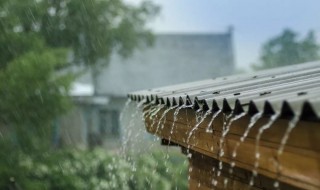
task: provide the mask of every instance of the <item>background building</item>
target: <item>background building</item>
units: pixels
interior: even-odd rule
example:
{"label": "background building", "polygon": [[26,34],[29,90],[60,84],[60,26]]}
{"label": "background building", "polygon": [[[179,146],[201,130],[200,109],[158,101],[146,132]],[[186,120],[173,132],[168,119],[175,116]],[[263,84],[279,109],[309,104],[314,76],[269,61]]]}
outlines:
{"label": "background building", "polygon": [[[102,143],[109,145],[108,146],[115,147],[120,144],[121,129],[119,120],[119,116],[127,99],[127,94],[133,91],[181,83],[227,75],[234,73],[235,68],[233,46],[233,39],[232,28],[225,33],[209,34],[162,34],[156,35],[155,43],[153,47],[136,50],[132,56],[126,59],[122,58],[116,54],[112,56],[108,66],[101,69],[95,85],[95,97],[104,97],[108,100],[106,104],[100,105],[92,104],[91,109],[95,112],[86,118],[97,126],[87,126],[91,130],[85,130],[87,134],[87,139],[102,139]],[[85,84],[91,84],[91,74],[86,74],[78,82]],[[73,141],[69,139],[68,142]]]}

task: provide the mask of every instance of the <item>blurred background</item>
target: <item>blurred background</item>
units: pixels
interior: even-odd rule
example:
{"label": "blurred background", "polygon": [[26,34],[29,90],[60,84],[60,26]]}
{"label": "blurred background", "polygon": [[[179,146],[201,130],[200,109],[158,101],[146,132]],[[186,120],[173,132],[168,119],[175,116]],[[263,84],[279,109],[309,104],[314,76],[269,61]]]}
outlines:
{"label": "blurred background", "polygon": [[[1,138],[0,189],[187,189],[187,159],[177,151],[159,147],[159,141],[146,133],[143,125],[141,109],[126,100],[129,92],[235,74],[242,74],[258,70],[301,63],[320,59],[320,25],[318,21],[320,2],[316,0],[278,1],[230,0],[226,1],[210,0],[156,0],[150,1],[133,0],[0,0],[0,7],[0,134]],[[168,172],[167,168],[177,168]]]}

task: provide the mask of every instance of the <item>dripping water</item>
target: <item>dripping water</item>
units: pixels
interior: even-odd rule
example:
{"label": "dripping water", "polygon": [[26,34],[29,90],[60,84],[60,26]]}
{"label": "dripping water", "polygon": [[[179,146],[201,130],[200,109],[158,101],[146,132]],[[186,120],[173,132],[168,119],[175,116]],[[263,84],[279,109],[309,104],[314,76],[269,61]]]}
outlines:
{"label": "dripping water", "polygon": [[208,133],[212,133],[213,131],[213,127],[211,127],[213,123],[213,122],[217,116],[221,113],[222,110],[218,110],[218,111],[214,113],[209,123],[208,124],[207,128],[206,129],[207,134]]}
{"label": "dripping water", "polygon": [[[130,149],[128,146],[130,145],[130,140],[132,139],[132,135],[133,129],[135,122],[136,118],[138,115],[141,107],[146,103],[146,99],[144,99],[139,102],[140,103],[134,102],[135,104],[136,109],[135,110],[130,116],[130,118],[128,118],[127,125],[124,125],[125,128],[126,126],[125,134],[123,139],[122,148],[121,152],[122,152],[124,156],[126,151]],[[125,110],[124,108],[121,114],[121,120],[119,121],[123,121],[125,115],[129,108],[129,105],[131,105],[132,100],[128,100],[125,105]],[[133,103],[132,105],[134,105]]]}
{"label": "dripping water", "polygon": [[[149,118],[150,121],[152,121],[150,127],[149,126],[150,130],[151,128],[152,130],[155,125],[158,117],[158,112],[163,109],[165,105],[161,104],[158,104],[156,105],[152,108],[151,109],[149,113],[149,116],[147,115],[144,117]],[[159,139],[159,137],[155,137],[157,138],[153,138],[153,143],[151,143],[150,147],[149,145],[149,150],[151,150],[154,145]]]}
{"label": "dripping water", "polygon": [[[250,121],[243,135],[240,139],[240,141],[236,143],[235,147],[232,153],[232,159],[231,166],[229,172],[231,174],[233,174],[233,170],[235,166],[235,160],[237,156],[237,152],[239,147],[245,140],[249,133],[252,128],[256,123],[262,116],[262,112],[259,112],[257,113],[251,117]],[[249,185],[251,186],[254,185],[250,183]]]}
{"label": "dripping water", "polygon": [[225,134],[225,130],[227,126],[228,122],[227,122],[233,114],[233,112],[231,112],[231,113],[227,115],[224,112],[223,115],[223,123],[221,136],[219,142],[220,142],[219,145],[218,159],[219,161],[218,167],[217,176],[220,176],[221,172],[223,168],[223,164],[221,160],[221,156],[222,157],[224,153],[222,143],[224,140],[223,134]]}
{"label": "dripping water", "polygon": [[[184,108],[188,108],[193,106],[191,105],[173,106],[165,109],[159,119],[154,118],[159,116],[159,111],[163,109],[165,105],[162,105],[155,109],[154,110],[151,116],[150,116],[153,122],[152,126],[154,126],[156,121],[158,122],[155,134],[157,134],[161,127],[162,128],[163,128],[166,122],[165,123],[166,117],[167,115],[170,110],[176,109],[174,112],[174,119],[172,127],[170,133],[171,134],[173,133],[173,130],[174,124],[177,120],[178,115],[180,110]],[[166,150],[164,153],[164,165],[166,166],[168,162],[170,155],[169,157],[169,153],[168,146]],[[169,168],[167,166],[166,168],[166,172],[169,172]],[[171,140],[171,135],[169,137],[169,144]],[[159,140],[159,138],[158,138],[154,141]],[[162,123],[162,127],[161,125]]]}
{"label": "dripping water", "polygon": [[152,112],[153,110],[154,112],[155,108],[151,106],[156,103],[154,102],[150,102],[148,103],[144,106],[143,115],[144,121],[146,117],[147,119],[148,115],[150,115]]}
{"label": "dripping water", "polygon": [[152,122],[150,126],[151,130],[153,128],[156,123],[156,119],[155,118],[159,116],[157,115],[159,111],[163,108],[164,108],[165,105],[161,105],[159,104],[157,105],[156,105],[152,112],[151,112],[149,116],[149,120],[153,121]]}
{"label": "dripping water", "polygon": [[157,133],[161,126],[161,122],[164,118],[163,126],[165,123],[166,118],[165,118],[168,112],[173,109],[177,108],[179,106],[174,106],[172,107],[166,108],[163,113],[159,120],[158,119],[158,123],[155,134],[157,134]]}
{"label": "dripping water", "polygon": [[[216,117],[220,114],[222,110],[219,110],[217,111],[213,114],[211,119],[209,123],[208,124],[206,131],[208,133],[213,132],[213,127],[211,127]],[[211,183],[214,187],[217,186],[218,182],[214,177],[211,182]],[[213,176],[216,174],[216,166],[213,166],[212,170]],[[211,151],[213,151],[213,145],[211,148]]]}
{"label": "dripping water", "polygon": [[[156,120],[158,116],[157,113],[165,106],[161,104],[158,104],[154,106],[153,107],[151,106],[152,107],[149,112],[149,115],[146,114],[145,117],[149,119],[149,121],[152,121],[150,127],[148,128],[152,129],[156,123]],[[157,137],[155,138],[153,138],[153,143],[151,143],[148,149],[148,151],[150,151],[156,143],[157,142],[159,138]]]}
{"label": "dripping water", "polygon": [[186,104],[182,105],[176,108],[176,110],[174,112],[173,121],[170,132],[169,141],[170,143],[174,129],[174,127],[178,119],[178,115],[181,109],[188,108],[190,108],[194,106],[192,105],[184,105]]}
{"label": "dripping water", "polygon": [[277,152],[277,177],[275,181],[274,186],[275,188],[279,188],[279,180],[281,173],[281,166],[279,162],[279,159],[282,154],[288,139],[292,131],[297,125],[299,121],[300,117],[299,115],[296,115],[289,121],[288,126],[282,139],[281,138],[281,143],[279,148]]}
{"label": "dripping water", "polygon": [[257,175],[257,171],[259,166],[260,153],[259,146],[260,140],[262,135],[265,130],[269,129],[278,118],[280,115],[281,114],[277,113],[273,115],[272,115],[267,123],[260,128],[256,137],[255,152],[255,159],[254,168],[252,172],[252,176],[250,180],[250,184],[254,184],[254,179]]}
{"label": "dripping water", "polygon": [[[175,111],[181,107],[183,107],[184,106],[180,106],[180,107],[178,105],[174,106],[173,106],[165,109],[162,114],[158,121],[156,122],[158,122],[157,127],[155,133],[156,135],[160,129],[163,129],[164,125],[165,127],[166,119],[167,115],[171,110],[176,109]],[[169,171],[169,167],[167,167],[167,164],[169,160],[169,149],[167,145],[166,150],[164,153],[164,164],[166,167],[166,168],[165,172],[168,173]],[[170,144],[171,136],[170,134],[169,140],[170,138],[169,142]],[[156,115],[158,113],[157,111]],[[158,140],[157,138],[156,140]]]}
{"label": "dripping water", "polygon": [[202,118],[197,119],[195,126],[193,127],[189,133],[186,141],[187,147],[187,153],[189,153],[191,147],[190,142],[189,144],[192,135],[195,131],[206,118],[206,117],[212,113],[212,111],[211,110],[207,110],[203,116],[200,117]]}
{"label": "dripping water", "polygon": [[192,135],[195,131],[206,118],[206,117],[212,113],[212,112],[213,111],[210,110],[206,111],[204,115],[199,118],[196,124],[191,130],[188,135],[188,137],[186,143],[189,144],[190,139]]}
{"label": "dripping water", "polygon": [[199,122],[201,119],[203,115],[202,116],[203,109],[199,108],[200,109],[196,110],[195,117],[196,115],[196,122]]}
{"label": "dripping water", "polygon": [[[124,117],[128,114],[129,114],[129,107],[132,103],[132,100],[131,99],[127,99],[127,100],[124,107],[121,112],[119,118],[120,122],[123,122],[124,121]],[[120,155],[125,156],[125,151],[127,150],[125,150],[127,143],[128,138],[125,137],[124,139],[123,137],[121,149],[120,151]],[[130,126],[130,122],[131,122],[133,116],[131,114],[131,116],[128,127]]]}
{"label": "dripping water", "polygon": [[153,102],[148,102],[150,103],[145,104],[143,109],[142,110],[142,119],[143,123],[145,123],[147,118],[148,113],[152,110],[152,108]]}
{"label": "dripping water", "polygon": [[120,112],[119,120],[122,121],[123,119],[124,114],[128,111],[128,108],[130,104],[132,101],[130,98],[128,98],[123,109],[122,110],[121,114]]}
{"label": "dripping water", "polygon": [[158,112],[163,108],[164,108],[165,105],[161,104],[158,104],[150,111],[149,116],[146,116],[151,120],[155,117],[156,117]]}
{"label": "dripping water", "polygon": [[[224,121],[223,125],[222,132],[219,142],[219,148],[218,161],[219,159],[217,175],[220,176],[223,168],[222,156],[223,157],[225,153],[224,152],[223,146],[225,139],[226,136],[230,130],[232,123],[241,118],[245,116],[246,115],[245,112],[242,113],[238,115],[234,115],[232,111],[230,114],[226,116],[224,113]],[[224,185],[226,186],[228,182],[228,179],[225,179],[224,181]]]}
{"label": "dripping water", "polygon": [[299,115],[296,115],[293,119],[289,121],[287,129],[281,141],[281,143],[277,153],[279,157],[282,154],[286,143],[289,137],[292,130],[296,127],[299,120]]}
{"label": "dripping water", "polygon": [[[177,108],[179,106],[177,105],[175,106],[169,107],[169,108],[165,110],[162,116],[158,122],[159,122],[158,125],[160,124],[163,117],[164,119],[163,124],[161,128],[162,130],[165,125],[166,121],[166,117],[169,111],[170,111]],[[169,161],[170,156],[169,155],[169,145],[166,148],[164,159],[164,165],[166,169],[165,172],[168,173],[170,168],[167,165],[167,164]],[[170,142],[171,138],[171,134],[169,137],[169,144]],[[156,132],[157,133],[159,128],[161,127],[158,126],[158,128]]]}

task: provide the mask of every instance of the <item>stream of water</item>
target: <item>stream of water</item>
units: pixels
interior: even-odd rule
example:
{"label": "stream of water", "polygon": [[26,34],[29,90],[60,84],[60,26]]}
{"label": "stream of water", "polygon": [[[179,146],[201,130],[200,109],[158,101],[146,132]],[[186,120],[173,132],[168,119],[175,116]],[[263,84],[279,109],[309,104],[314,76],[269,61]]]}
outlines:
{"label": "stream of water", "polygon": [[165,118],[167,114],[169,111],[174,109],[178,107],[179,106],[175,106],[167,108],[166,108],[163,113],[159,120],[158,119],[158,123],[155,134],[157,134],[157,133],[161,126],[161,121],[164,120],[163,124],[165,124],[165,122],[166,118]]}
{"label": "stream of water", "polygon": [[201,116],[198,120],[197,118],[196,124],[191,130],[188,135],[186,143],[189,144],[190,139],[192,135],[195,131],[200,125],[207,117],[207,116],[211,114],[212,112],[211,110],[207,110],[203,116]]}
{"label": "stream of water", "polygon": [[277,159],[277,175],[276,179],[274,183],[274,187],[278,189],[279,189],[279,179],[281,175],[281,168],[280,157],[282,154],[286,144],[292,131],[297,125],[299,121],[300,117],[300,115],[296,115],[289,121],[288,126],[282,139],[281,138],[281,142],[279,148],[277,152],[276,161]]}
{"label": "stream of water", "polygon": [[[238,115],[234,115],[232,111],[229,115],[225,115],[224,113],[224,119],[221,136],[219,140],[219,149],[218,158],[219,162],[218,163],[218,167],[217,176],[219,177],[221,174],[223,167],[222,157],[223,157],[225,153],[224,150],[224,145],[225,139],[230,130],[232,123],[246,115],[245,113],[242,113]],[[228,182],[228,180],[226,177],[224,180],[224,184],[225,188]]]}
{"label": "stream of water", "polygon": [[[155,134],[156,134],[165,126],[168,113],[172,110],[174,110],[173,114],[173,118],[168,139],[170,144],[175,126],[179,119],[180,111],[185,108],[192,108],[192,105],[186,105],[166,107],[165,105],[159,104],[156,105],[155,102],[151,102],[147,103],[145,99],[139,102],[134,102],[128,99],[120,116],[121,122],[124,118],[124,113],[128,111],[128,107],[133,106],[135,107],[135,111],[131,112],[126,130],[126,135],[123,141],[123,147],[127,148],[130,144],[130,139],[132,139],[132,131],[135,124],[134,120],[136,120],[141,110],[142,106],[144,106],[142,113],[142,120],[148,119],[148,122],[151,122],[150,128],[153,129],[156,125]],[[218,145],[218,165],[212,168],[213,175],[215,176],[212,182],[213,186],[217,186],[218,183],[217,178],[221,175],[223,168],[223,158],[225,155],[225,143],[227,135],[229,134],[233,123],[238,120],[244,117],[247,114],[244,112],[240,114],[236,115],[232,112],[228,114],[223,113],[223,122],[221,134]],[[196,121],[191,128],[188,134],[185,142],[187,145],[187,157],[191,159],[191,155],[189,151],[191,147],[190,140],[203,122],[211,115],[205,130],[208,133],[214,133],[214,128],[213,124],[217,116],[223,111],[219,110],[214,113],[210,110],[205,111],[199,108],[195,113]],[[257,135],[255,138],[255,158],[254,167],[252,171],[252,175],[249,182],[250,187],[254,185],[254,181],[257,176],[258,172],[260,157],[260,143],[261,137],[265,130],[269,129],[279,117],[279,113],[272,115],[266,124],[259,128]],[[277,166],[276,168],[277,176],[274,183],[274,188],[279,188],[279,179],[281,176],[281,166],[279,162],[279,159],[283,152],[286,144],[292,131],[298,124],[300,117],[295,115],[288,123],[288,126],[282,138],[276,155],[277,161]],[[231,154],[231,160],[229,174],[232,177],[234,168],[236,165],[236,160],[239,147],[247,138],[251,130],[262,116],[261,111],[252,116],[243,134],[235,145]],[[164,156],[164,165],[167,166],[166,164],[169,158],[168,148]],[[226,188],[228,183],[228,178],[225,178],[223,182]],[[166,167],[167,173],[171,168]],[[188,121],[188,114],[185,119]],[[160,116],[159,111],[163,111]],[[202,186],[199,182],[198,187]],[[213,145],[210,150],[213,151]],[[158,138],[153,141],[159,140],[159,136]],[[192,170],[191,166],[188,170]],[[139,137],[133,137],[136,139]],[[151,143],[150,150],[152,145]]]}
{"label": "stream of water", "polygon": [[[137,103],[130,100],[127,100],[125,107],[120,115],[122,122],[124,119],[124,115],[126,114],[130,115],[129,114],[125,112],[130,111],[132,111],[132,113],[129,118],[125,119],[127,120],[126,130],[125,128],[124,133],[122,141],[122,150],[120,150],[121,154],[125,156],[125,152],[128,152],[131,139],[132,139],[134,124],[135,126],[135,121],[137,120],[137,116],[139,116],[139,114],[143,105],[146,103],[146,100],[143,100]],[[130,105],[135,109],[133,110],[129,109]]]}
{"label": "stream of water", "polygon": [[[229,171],[230,177],[233,173],[233,171],[235,166],[235,162],[237,154],[238,149],[242,142],[244,142],[244,141],[251,129],[260,118],[261,118],[262,114],[263,113],[258,113],[251,117],[251,118],[247,128],[246,129],[243,135],[240,139],[240,141],[236,143],[236,145],[232,153],[232,160],[230,164],[230,168]],[[226,180],[225,182],[225,186],[227,184],[228,180]],[[245,114],[243,115],[239,115],[241,116],[240,118],[244,116]]]}
{"label": "stream of water", "polygon": [[258,131],[258,133],[256,137],[255,152],[255,158],[254,169],[252,171],[252,176],[250,180],[250,184],[254,184],[254,179],[257,175],[257,170],[259,166],[260,153],[259,146],[260,140],[262,135],[265,130],[269,129],[278,118],[279,118],[280,114],[279,113],[275,113],[277,114],[272,115],[267,123],[261,127]]}
{"label": "stream of water", "polygon": [[212,125],[217,116],[221,113],[222,110],[219,110],[217,111],[213,114],[211,119],[210,122],[209,122],[207,127],[206,130],[207,133],[213,133],[213,126]]}

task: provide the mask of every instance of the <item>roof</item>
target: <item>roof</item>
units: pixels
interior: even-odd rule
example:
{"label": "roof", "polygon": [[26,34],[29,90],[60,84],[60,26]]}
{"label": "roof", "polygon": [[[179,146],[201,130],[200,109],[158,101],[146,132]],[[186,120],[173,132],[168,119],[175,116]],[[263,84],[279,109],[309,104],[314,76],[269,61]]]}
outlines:
{"label": "roof", "polygon": [[234,71],[232,36],[230,32],[218,34],[160,34],[156,35],[155,43],[153,47],[136,50],[131,58],[124,59],[116,54],[112,55],[109,65],[102,69],[98,78],[97,93],[101,95],[126,96],[128,92],[133,91],[160,86],[182,83],[225,75]]}
{"label": "roof", "polygon": [[246,112],[251,115],[261,112],[266,115],[271,115],[277,113],[284,117],[290,117],[297,116],[303,119],[311,120],[320,119],[320,61],[306,63],[257,72],[252,74],[230,76],[211,79],[171,86],[134,92],[129,94],[130,99],[139,101],[143,100],[157,104],[165,104],[169,106],[178,105],[193,105],[194,108],[210,109],[214,111],[221,110],[224,112],[232,112],[236,114]]}

